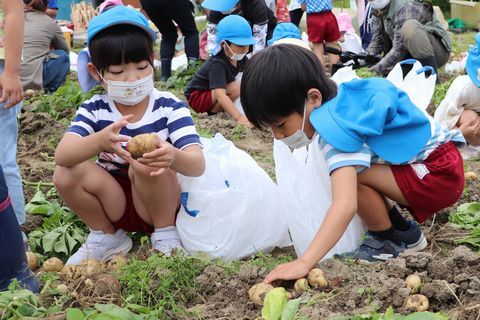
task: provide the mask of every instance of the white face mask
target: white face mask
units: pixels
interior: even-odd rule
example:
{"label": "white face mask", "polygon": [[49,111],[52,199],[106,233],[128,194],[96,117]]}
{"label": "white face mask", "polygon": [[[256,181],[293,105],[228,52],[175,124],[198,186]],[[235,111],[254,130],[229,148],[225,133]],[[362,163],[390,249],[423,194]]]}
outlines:
{"label": "white face mask", "polygon": [[369,2],[372,8],[376,10],[380,10],[386,7],[390,2],[390,0],[369,0]]}
{"label": "white face mask", "polygon": [[315,139],[316,135],[315,133],[310,140],[309,138],[308,138],[303,130],[304,130],[306,115],[306,104],[305,102],[304,113],[302,123],[302,128],[301,130],[297,130],[294,134],[285,138],[279,140],[281,141],[291,148],[296,149],[298,149],[307,146]]}
{"label": "white face mask", "polygon": [[226,47],[232,52],[232,55],[228,55],[227,52],[227,50],[225,50],[225,54],[231,59],[233,60],[240,61],[246,56],[247,52],[240,54],[233,52],[233,51],[229,45],[225,42],[224,42]]}
{"label": "white face mask", "polygon": [[140,103],[147,96],[153,91],[154,86],[153,75],[150,75],[136,81],[132,82],[106,80],[99,74],[102,80],[107,83],[107,93],[110,98],[114,101],[122,104],[131,106]]}

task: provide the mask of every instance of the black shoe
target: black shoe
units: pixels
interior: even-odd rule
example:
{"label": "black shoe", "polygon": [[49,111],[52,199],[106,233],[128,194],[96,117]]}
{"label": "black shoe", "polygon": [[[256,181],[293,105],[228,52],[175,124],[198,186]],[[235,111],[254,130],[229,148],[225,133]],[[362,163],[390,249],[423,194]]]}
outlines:
{"label": "black shoe", "polygon": [[162,82],[166,82],[171,75],[171,69],[172,59],[164,58],[162,58],[161,61],[161,77],[160,79]]}

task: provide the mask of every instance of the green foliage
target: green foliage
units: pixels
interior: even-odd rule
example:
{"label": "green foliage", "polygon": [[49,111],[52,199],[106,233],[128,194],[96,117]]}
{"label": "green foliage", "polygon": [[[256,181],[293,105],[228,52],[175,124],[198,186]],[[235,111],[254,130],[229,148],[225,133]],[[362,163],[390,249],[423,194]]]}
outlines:
{"label": "green foliage", "polygon": [[262,314],[262,318],[266,320],[281,320],[282,313],[286,306],[288,300],[285,288],[281,287],[277,287],[269,291],[266,295],[264,299],[264,304],[261,312]]}
{"label": "green foliage", "polygon": [[140,260],[133,258],[122,270],[122,274],[118,275],[122,286],[122,292],[126,302],[141,305],[152,309],[159,310],[158,319],[165,319],[169,318],[165,313],[178,316],[187,314],[186,308],[186,303],[196,295],[195,280],[196,278],[210,262],[199,258],[189,257],[179,254],[169,257],[158,254],[152,254],[145,260]]}
{"label": "green foliage", "polygon": [[41,306],[38,297],[29,290],[19,289],[18,283],[14,281],[11,284],[8,291],[0,292],[0,319],[24,319],[28,317],[41,317],[47,314],[47,309]]}
{"label": "green foliage", "polygon": [[26,211],[35,214],[40,214],[46,216],[41,227],[29,233],[29,244],[32,251],[49,256],[55,256],[65,260],[68,257],[85,241],[86,233],[86,228],[84,224],[68,207],[60,205],[57,199],[50,200],[41,190],[37,190],[36,194],[26,206]]}
{"label": "green foliage", "polygon": [[465,229],[470,231],[467,236],[455,240],[460,244],[466,244],[470,245],[476,249],[480,251],[480,203],[477,202],[465,203],[461,205],[457,208],[457,211],[450,214],[449,219],[450,221],[459,227]]}
{"label": "green foliage", "polygon": [[375,73],[369,70],[368,68],[365,67],[355,70],[358,77],[363,78],[367,78],[375,77],[379,76]]}
{"label": "green foliage", "polygon": [[238,125],[234,128],[233,129],[231,135],[231,140],[233,141],[237,141],[244,137],[248,129],[246,126],[242,125]]}
{"label": "green foliage", "polygon": [[66,312],[66,320],[153,320],[158,319],[159,312],[137,305],[129,304],[122,308],[122,307],[112,304],[96,304],[94,309],[81,310],[77,308],[69,308]]}
{"label": "green foliage", "polygon": [[203,61],[199,60],[194,62],[190,62],[187,68],[180,69],[175,71],[173,75],[167,80],[166,85],[169,88],[174,88],[178,90],[184,90],[195,74],[199,70],[203,63]]}
{"label": "green foliage", "polygon": [[435,86],[435,89],[431,102],[436,107],[434,108],[438,107],[441,102],[444,98],[451,84],[455,78],[456,77],[453,77],[442,83]]}
{"label": "green foliage", "polygon": [[422,312],[416,312],[405,316],[395,313],[392,307],[389,307],[384,314],[379,314],[381,313],[374,312],[367,314],[352,316],[343,317],[335,318],[338,320],[448,320],[449,318],[442,313]]}

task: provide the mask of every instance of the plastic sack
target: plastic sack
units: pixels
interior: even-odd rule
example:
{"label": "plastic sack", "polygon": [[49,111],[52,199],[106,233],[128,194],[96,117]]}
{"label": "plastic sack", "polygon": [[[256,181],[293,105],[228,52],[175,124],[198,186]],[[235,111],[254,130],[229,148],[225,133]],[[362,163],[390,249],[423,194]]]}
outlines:
{"label": "plastic sack", "polygon": [[[284,202],[284,207],[282,211],[286,215],[291,238],[297,255],[301,256],[309,246],[320,226],[332,202],[331,195],[331,184],[327,166],[318,144],[318,138],[311,143],[309,148],[296,149],[292,153],[290,148],[280,141],[274,140],[274,157],[277,182]],[[329,258],[334,255],[357,249],[365,229],[359,217],[355,216],[341,238],[323,259]]]}
{"label": "plastic sack", "polygon": [[205,253],[212,258],[219,258],[228,261],[249,256],[257,252],[267,252],[276,247],[282,247],[291,245],[285,213],[277,185],[249,154],[235,147],[233,143],[218,133],[211,139],[202,138],[206,163],[205,173],[200,177],[189,177],[177,175],[182,189],[181,206],[177,219],[177,228],[184,247],[190,254]]}
{"label": "plastic sack", "polygon": [[359,78],[356,73],[354,69],[353,71],[353,66],[348,66],[341,68],[336,71],[331,78],[338,85],[345,82],[348,82],[355,79],[359,79]]}
{"label": "plastic sack", "polygon": [[[418,61],[414,59],[409,59],[397,63],[387,76],[386,79],[393,83],[398,88],[406,92],[412,102],[419,108],[425,111],[430,103],[432,97],[435,89],[437,75],[433,72],[433,68],[429,66],[424,66]],[[404,78],[401,66],[405,64],[413,64],[412,68]],[[426,77],[425,72],[428,71],[432,71],[430,76]]]}

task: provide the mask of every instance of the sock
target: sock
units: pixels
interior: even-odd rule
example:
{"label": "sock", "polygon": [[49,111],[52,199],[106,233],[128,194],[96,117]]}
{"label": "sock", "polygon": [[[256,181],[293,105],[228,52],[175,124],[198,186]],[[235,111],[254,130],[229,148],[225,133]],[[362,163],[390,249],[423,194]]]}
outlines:
{"label": "sock", "polygon": [[410,224],[408,222],[401,214],[396,206],[393,206],[388,212],[388,214],[393,226],[398,230],[401,231],[406,231],[410,228]]}
{"label": "sock", "polygon": [[377,237],[387,240],[392,240],[393,242],[395,228],[393,226],[388,229],[379,231],[373,231],[369,230],[368,232],[374,236]]}

